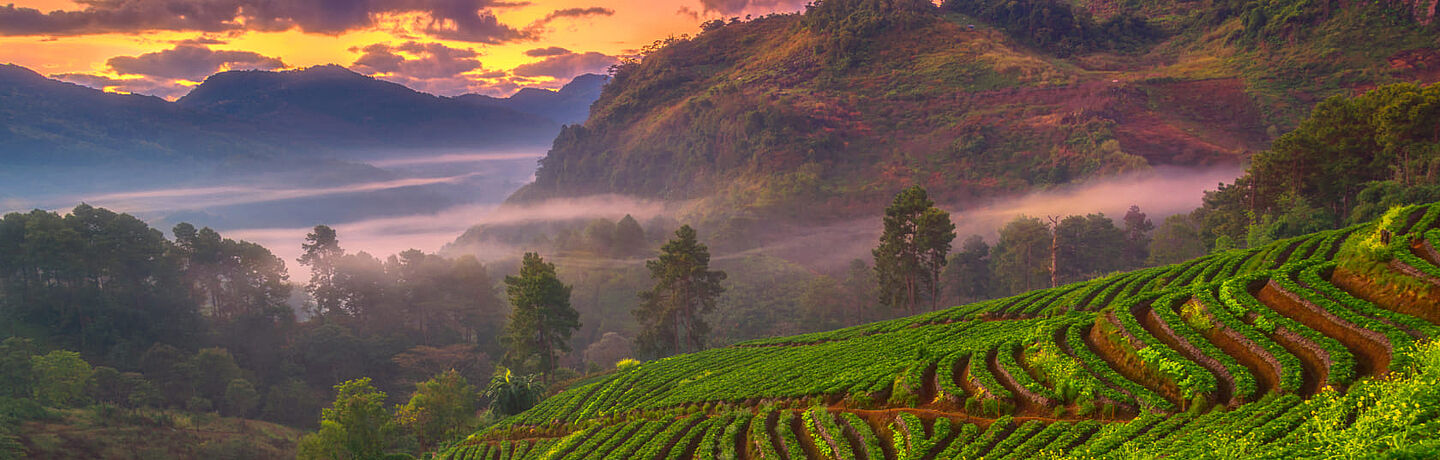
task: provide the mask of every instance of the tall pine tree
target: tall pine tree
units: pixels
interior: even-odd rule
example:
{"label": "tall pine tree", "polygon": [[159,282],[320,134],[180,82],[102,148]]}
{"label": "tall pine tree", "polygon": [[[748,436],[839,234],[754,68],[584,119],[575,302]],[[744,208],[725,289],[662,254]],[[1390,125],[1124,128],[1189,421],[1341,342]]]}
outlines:
{"label": "tall pine tree", "polygon": [[636,342],[640,352],[651,356],[660,356],[702,350],[709,327],[702,316],[714,310],[717,298],[725,290],[721,284],[727,277],[726,272],[709,270],[710,255],[707,246],[698,242],[695,230],[686,224],[675,232],[676,237],[665,244],[658,259],[646,261],[646,265],[656,283],[652,289],[638,293],[642,304],[632,312],[643,328]]}
{"label": "tall pine tree", "polygon": [[956,234],[954,225],[948,212],[936,208],[925,190],[918,186],[913,186],[898,194],[886,210],[883,233],[879,245],[873,252],[876,273],[880,288],[880,300],[883,304],[912,311],[928,298],[932,309],[936,308],[940,295],[940,277]]}
{"label": "tall pine tree", "polygon": [[510,348],[507,358],[512,368],[529,367],[541,371],[547,384],[550,374],[557,366],[559,354],[570,351],[569,342],[572,333],[581,326],[578,313],[571,307],[570,300],[572,287],[564,285],[557,277],[554,264],[545,262],[537,253],[525,253],[519,275],[505,277],[506,291],[513,308],[504,340]]}

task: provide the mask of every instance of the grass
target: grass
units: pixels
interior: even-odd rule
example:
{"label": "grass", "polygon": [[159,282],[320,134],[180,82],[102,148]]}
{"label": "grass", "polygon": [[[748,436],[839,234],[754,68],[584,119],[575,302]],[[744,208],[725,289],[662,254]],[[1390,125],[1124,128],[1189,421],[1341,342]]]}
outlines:
{"label": "grass", "polygon": [[51,420],[25,422],[17,432],[19,440],[32,458],[176,459],[200,458],[215,459],[266,458],[292,458],[295,454],[295,446],[302,432],[295,429],[267,422],[163,410],[130,410],[99,407],[59,410]]}

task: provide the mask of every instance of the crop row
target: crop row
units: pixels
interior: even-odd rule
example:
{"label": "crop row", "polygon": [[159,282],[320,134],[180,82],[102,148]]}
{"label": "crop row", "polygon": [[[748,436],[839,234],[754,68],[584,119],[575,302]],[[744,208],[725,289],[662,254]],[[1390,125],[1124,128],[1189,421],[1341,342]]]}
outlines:
{"label": "crop row", "polygon": [[1184,321],[1175,311],[1175,306],[1189,301],[1191,296],[1185,295],[1174,299],[1179,301],[1175,303],[1165,303],[1157,302],[1152,305],[1152,310],[1156,315],[1159,321],[1169,326],[1170,330],[1176,333],[1178,339],[1187,342],[1200,353],[1217,361],[1233,379],[1234,389],[1233,398],[1239,400],[1249,400],[1254,397],[1257,389],[1256,377],[1233,357],[1217,347],[1197,331],[1190,322]]}
{"label": "crop row", "polygon": [[1266,279],[1270,275],[1262,273],[1226,280],[1221,287],[1221,301],[1239,316],[1243,318],[1248,314],[1252,314],[1256,318],[1250,323],[1268,334],[1278,333],[1282,328],[1300,336],[1305,340],[1321,348],[1329,363],[1327,384],[1346,385],[1355,378],[1355,364],[1353,355],[1341,343],[1298,322],[1275,312],[1255,298],[1248,290],[1248,286],[1252,283]]}

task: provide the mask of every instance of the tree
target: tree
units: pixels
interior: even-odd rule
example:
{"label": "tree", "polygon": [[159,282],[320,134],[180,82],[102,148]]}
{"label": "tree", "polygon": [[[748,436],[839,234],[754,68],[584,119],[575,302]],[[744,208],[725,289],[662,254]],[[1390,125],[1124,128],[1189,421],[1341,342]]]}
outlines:
{"label": "tree", "polygon": [[1102,214],[1090,214],[1086,216],[1068,216],[1054,227],[1055,238],[1060,244],[1055,256],[1059,277],[1058,284],[1062,284],[1090,279],[1105,273],[1117,271],[1130,266],[1128,258],[1129,242],[1125,233],[1114,225],[1113,221]]}
{"label": "tree", "polygon": [[850,316],[850,324],[861,324],[871,317],[870,313],[874,311],[871,307],[878,296],[876,273],[863,259],[851,259],[846,270],[841,289],[845,295],[845,309]]}
{"label": "tree", "polygon": [[125,382],[121,372],[112,367],[104,366],[99,366],[94,368],[87,385],[87,395],[95,402],[117,405],[125,405],[129,403],[129,395],[125,387]]}
{"label": "tree", "polygon": [[570,351],[569,342],[572,333],[581,326],[578,313],[571,307],[570,300],[572,288],[562,283],[557,276],[554,264],[546,263],[537,253],[525,253],[519,275],[505,277],[506,291],[513,308],[504,339],[510,348],[507,358],[512,367],[525,365],[533,361],[548,383],[550,373],[557,367],[558,353]]}
{"label": "tree", "polygon": [[34,356],[32,362],[35,378],[34,394],[37,400],[47,405],[59,407],[69,407],[84,402],[86,398],[86,388],[93,371],[89,363],[83,360],[78,353],[64,350],[56,350],[44,355]]}
{"label": "tree", "polygon": [[233,380],[241,377],[241,370],[227,350],[220,348],[208,348],[199,350],[191,359],[190,368],[193,373],[191,380],[197,395],[217,403],[225,400],[226,393]]}
{"label": "tree", "polygon": [[584,350],[583,355],[587,363],[592,363],[603,369],[612,369],[615,363],[632,355],[631,341],[615,332],[605,332],[600,339],[590,345]]}
{"label": "tree", "polygon": [[317,314],[325,315],[339,311],[342,304],[341,294],[335,284],[336,265],[340,257],[344,255],[344,251],[339,245],[337,234],[333,229],[325,225],[317,225],[306,237],[306,241],[302,245],[303,255],[296,261],[311,268],[311,278],[305,288],[315,302]]}
{"label": "tree", "polygon": [[35,377],[33,369],[33,357],[36,353],[36,347],[30,339],[19,337],[9,337],[0,343],[0,397],[21,398],[27,398],[32,396]]}
{"label": "tree", "polygon": [[616,223],[612,240],[613,252],[616,256],[626,257],[635,255],[645,248],[646,236],[644,230],[635,218],[628,214]]}
{"label": "tree", "polygon": [[1152,240],[1151,233],[1155,228],[1154,223],[1136,205],[1132,205],[1123,218],[1125,238],[1127,242],[1127,258],[1125,267],[1133,267],[1141,265],[1149,258],[1149,247]]}
{"label": "tree", "polygon": [[1151,265],[1164,265],[1182,262],[1203,256],[1207,253],[1205,242],[1201,235],[1199,227],[1188,214],[1178,214],[1167,217],[1154,233],[1149,252],[1147,263]]}
{"label": "tree", "polygon": [[876,273],[880,288],[880,300],[883,305],[902,308],[912,312],[928,294],[932,309],[938,305],[942,269],[948,263],[947,256],[956,235],[949,213],[936,208],[925,190],[917,185],[901,191],[885,211],[884,228],[879,245],[873,252]]}
{"label": "tree", "polygon": [[267,391],[261,417],[267,420],[293,426],[308,426],[316,423],[314,415],[320,408],[322,401],[316,396],[314,391],[302,381],[297,379],[289,379],[273,385]]}
{"label": "tree", "polygon": [[533,375],[523,376],[516,375],[508,368],[500,365],[496,370],[484,392],[484,397],[490,400],[490,406],[492,411],[502,416],[507,416],[520,413],[537,404],[543,395],[544,391],[544,386],[535,380]]}
{"label": "tree", "polygon": [[988,299],[992,296],[993,284],[990,262],[990,247],[980,235],[971,235],[962,243],[960,252],[952,256],[945,271],[946,284],[952,295],[952,302],[967,303]]}
{"label": "tree", "polygon": [[717,298],[725,289],[721,284],[727,277],[726,272],[709,270],[710,254],[707,246],[698,242],[696,230],[685,224],[675,232],[675,237],[661,247],[661,253],[657,260],[647,260],[646,266],[655,285],[649,290],[640,292],[641,305],[632,312],[642,329],[637,338],[639,352],[651,355],[678,354],[686,350],[696,351],[703,349],[709,326],[702,317],[714,310]]}
{"label": "tree", "polygon": [[298,459],[318,459],[353,460],[382,458],[394,429],[393,420],[384,405],[386,394],[374,388],[369,378],[362,378],[335,385],[336,397],[332,405],[322,410],[321,426],[318,432],[304,436],[298,446]]}
{"label": "tree", "polygon": [[229,382],[224,393],[223,408],[226,414],[230,416],[244,418],[249,416],[259,403],[259,396],[253,384],[242,378],[236,378]]}
{"label": "tree", "polygon": [[992,253],[991,261],[997,286],[1002,294],[1014,294],[1044,287],[1050,285],[1048,277],[1050,262],[1051,235],[1049,227],[1037,218],[1020,216],[1001,229],[999,239]]}
{"label": "tree", "polygon": [[406,428],[418,438],[423,449],[428,450],[443,440],[455,438],[467,433],[475,428],[479,393],[464,377],[454,370],[448,370],[418,384],[416,391],[407,403],[396,412],[400,425]]}

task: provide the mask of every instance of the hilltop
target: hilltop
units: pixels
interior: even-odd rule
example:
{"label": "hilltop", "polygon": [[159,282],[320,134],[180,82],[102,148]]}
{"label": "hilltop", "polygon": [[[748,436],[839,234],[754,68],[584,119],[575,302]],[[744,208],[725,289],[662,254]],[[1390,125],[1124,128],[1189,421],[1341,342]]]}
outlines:
{"label": "hilltop", "polygon": [[212,75],[175,103],[151,96],[112,93],[47,78],[27,68],[0,64],[0,149],[8,165],[136,164],[203,165],[238,158],[352,158],[355,154],[376,150],[411,152],[429,150],[532,148],[548,143],[562,123],[550,117],[572,118],[587,109],[595,94],[596,76],[582,77],[569,92],[537,94],[525,93],[514,98],[491,98],[480,104],[469,98],[439,97],[359,74],[338,66],[321,66],[289,71],[229,71]]}
{"label": "hilltop", "polygon": [[621,193],[673,200],[701,199],[716,220],[758,215],[849,216],[882,202],[902,187],[918,183],[944,203],[972,203],[977,199],[1170,165],[1184,167],[1238,164],[1292,127],[1321,99],[1396,81],[1435,81],[1440,74],[1436,27],[1430,16],[1390,5],[1269,2],[1129,2],[1028,0],[1021,2],[953,1],[940,8],[921,1],[826,0],[804,13],[707,24],[702,34],[657,42],[641,59],[621,65],[584,124],[562,130],[532,184],[513,195],[512,202],[601,193]]}
{"label": "hilltop", "polygon": [[1384,450],[1421,457],[1435,454],[1440,347],[1429,342],[1440,334],[1440,204],[1393,208],[1381,220],[1189,261],[909,317],[828,332],[755,341],[647,362],[579,382],[523,413],[474,435],[439,458],[592,458],[600,452],[607,458],[1032,458],[1044,452],[1074,456],[1280,458],[1368,455]]}

